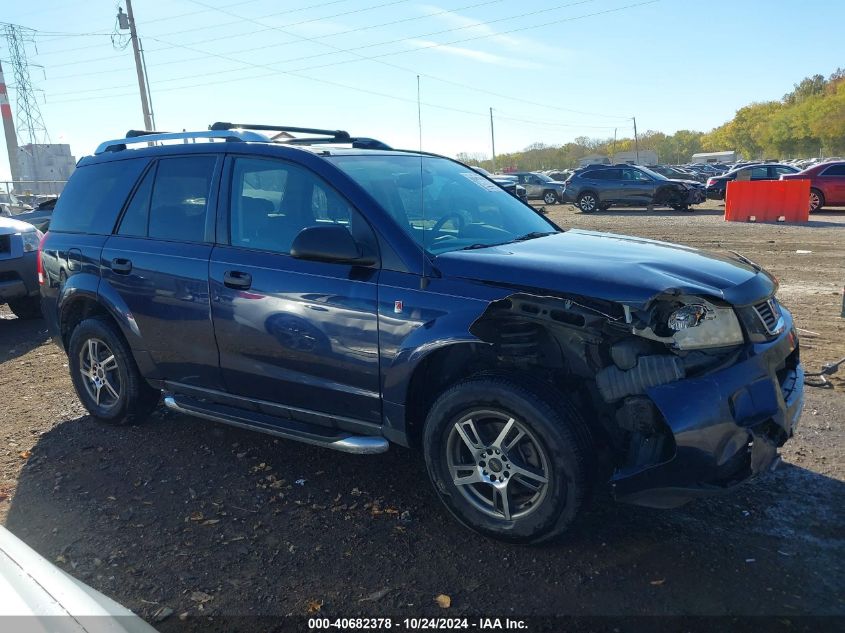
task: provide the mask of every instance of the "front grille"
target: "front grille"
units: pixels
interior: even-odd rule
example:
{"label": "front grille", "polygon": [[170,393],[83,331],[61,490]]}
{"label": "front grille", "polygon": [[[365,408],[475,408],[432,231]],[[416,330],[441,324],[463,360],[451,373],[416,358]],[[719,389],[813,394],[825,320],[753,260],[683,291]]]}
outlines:
{"label": "front grille", "polygon": [[772,298],[766,301],[753,305],[754,310],[767,332],[771,335],[777,334],[783,329],[782,315],[775,299]]}
{"label": "front grille", "polygon": [[11,243],[11,235],[0,235],[0,254],[6,253],[10,253]]}

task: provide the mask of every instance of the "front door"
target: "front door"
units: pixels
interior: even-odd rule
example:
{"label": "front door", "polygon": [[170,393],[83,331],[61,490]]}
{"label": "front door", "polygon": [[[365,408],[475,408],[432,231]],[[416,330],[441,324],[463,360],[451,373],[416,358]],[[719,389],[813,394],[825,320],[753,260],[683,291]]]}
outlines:
{"label": "front door", "polygon": [[196,155],[161,159],[152,163],[139,184],[123,214],[116,233],[108,238],[101,253],[102,292],[116,291],[127,306],[156,367],[159,378],[206,388],[220,388],[220,380],[216,344],[211,319],[208,285],[208,264],[212,247],[214,214],[207,211],[215,206],[212,184],[219,159],[213,155]]}
{"label": "front door", "polygon": [[299,409],[380,423],[377,299],[378,268],[301,260],[289,256],[292,241],[304,227],[333,222],[347,227],[359,243],[375,250],[374,234],[360,214],[320,178],[302,166],[274,159],[234,157],[224,170],[231,175],[227,189],[229,244],[214,247],[209,271],[213,317],[223,379],[229,393]]}
{"label": "front door", "polygon": [[647,206],[653,203],[654,189],[654,181],[647,175],[638,169],[632,168],[622,168],[622,184],[623,198],[626,203],[641,206]]}

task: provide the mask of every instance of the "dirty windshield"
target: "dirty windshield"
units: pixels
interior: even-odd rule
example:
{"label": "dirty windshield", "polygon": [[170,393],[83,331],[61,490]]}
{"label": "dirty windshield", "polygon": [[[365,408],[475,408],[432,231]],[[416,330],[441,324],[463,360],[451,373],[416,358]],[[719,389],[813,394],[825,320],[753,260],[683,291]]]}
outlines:
{"label": "dirty windshield", "polygon": [[430,253],[434,255],[449,251],[485,247],[554,232],[558,230],[536,212],[484,176],[465,166],[447,159],[409,155],[373,155],[369,156],[335,156],[332,160],[371,194],[402,228]]}

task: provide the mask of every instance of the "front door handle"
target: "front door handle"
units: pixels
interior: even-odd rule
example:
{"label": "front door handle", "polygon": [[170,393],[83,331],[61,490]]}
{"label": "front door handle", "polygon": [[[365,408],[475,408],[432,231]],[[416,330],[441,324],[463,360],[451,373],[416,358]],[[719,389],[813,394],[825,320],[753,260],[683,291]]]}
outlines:
{"label": "front door handle", "polygon": [[223,281],[225,286],[234,289],[245,290],[251,288],[252,279],[251,275],[247,273],[239,271],[226,271],[223,276]]}
{"label": "front door handle", "polygon": [[111,261],[110,267],[112,271],[118,274],[129,274],[132,269],[132,263],[130,260],[122,258],[116,258]]}

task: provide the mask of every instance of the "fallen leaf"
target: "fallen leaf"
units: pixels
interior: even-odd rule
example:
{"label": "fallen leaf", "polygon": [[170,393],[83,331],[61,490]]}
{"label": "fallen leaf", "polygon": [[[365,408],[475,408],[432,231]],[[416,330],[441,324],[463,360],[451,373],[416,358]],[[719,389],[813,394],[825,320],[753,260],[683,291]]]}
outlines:
{"label": "fallen leaf", "polygon": [[318,613],[321,609],[323,602],[314,600],[309,600],[306,604],[307,613],[312,614]]}
{"label": "fallen leaf", "polygon": [[435,599],[436,603],[442,608],[447,609],[445,608],[450,608],[451,604],[451,600],[450,596],[443,594],[439,594]]}
{"label": "fallen leaf", "polygon": [[164,606],[160,608],[154,613],[153,618],[154,622],[161,622],[171,616],[175,612],[172,608]]}
{"label": "fallen leaf", "polygon": [[192,513],[189,517],[191,521],[201,521],[205,518],[202,512],[197,511]]}
{"label": "fallen leaf", "polygon": [[210,595],[201,591],[195,591],[191,593],[190,598],[193,601],[202,604],[209,601],[214,598]]}
{"label": "fallen leaf", "polygon": [[201,525],[213,525],[219,523],[220,519],[209,519],[202,522]]}
{"label": "fallen leaf", "polygon": [[32,456],[30,455],[32,454],[30,450],[26,450],[19,453],[19,457],[23,459],[28,459]]}
{"label": "fallen leaf", "polygon": [[654,586],[659,586],[664,584],[665,583],[665,579],[660,579],[658,580],[654,580],[649,583]]}
{"label": "fallen leaf", "polygon": [[365,597],[360,599],[359,602],[372,602],[377,601],[384,597],[388,594],[390,590],[389,587],[381,590],[374,592]]}

